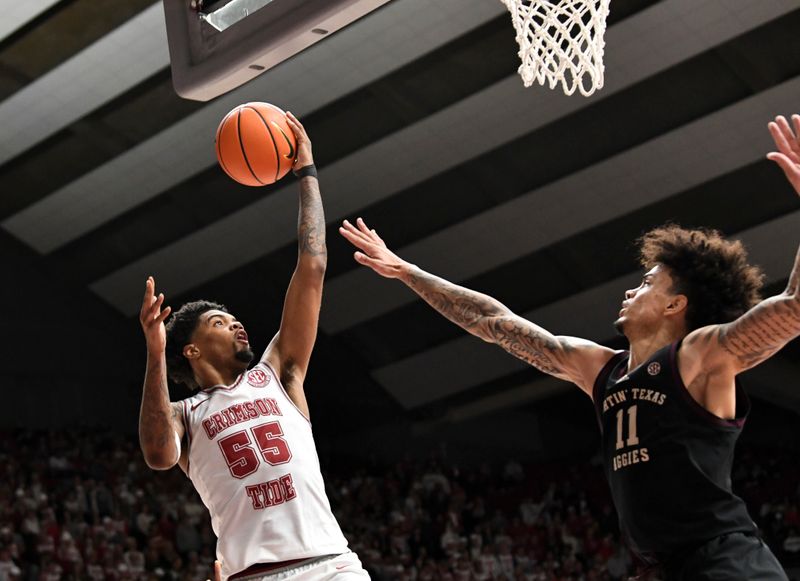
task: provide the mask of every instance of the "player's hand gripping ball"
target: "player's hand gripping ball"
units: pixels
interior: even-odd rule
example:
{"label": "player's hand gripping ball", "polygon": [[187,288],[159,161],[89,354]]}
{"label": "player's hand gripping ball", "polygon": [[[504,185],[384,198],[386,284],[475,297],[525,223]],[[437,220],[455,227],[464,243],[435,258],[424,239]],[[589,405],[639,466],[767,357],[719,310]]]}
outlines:
{"label": "player's hand gripping ball", "polygon": [[261,186],[271,184],[279,180],[291,170],[296,158],[297,146],[295,135],[287,123],[285,112],[274,105],[260,102],[251,102],[237,106],[222,119],[217,130],[215,144],[218,161],[223,170],[236,181],[246,186]]}

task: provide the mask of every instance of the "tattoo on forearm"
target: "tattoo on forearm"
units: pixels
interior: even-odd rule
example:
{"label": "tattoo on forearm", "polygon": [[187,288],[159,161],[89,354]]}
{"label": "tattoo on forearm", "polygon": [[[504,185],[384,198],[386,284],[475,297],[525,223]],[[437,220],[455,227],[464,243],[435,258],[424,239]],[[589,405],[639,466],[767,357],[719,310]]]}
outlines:
{"label": "tattoo on forearm", "polygon": [[737,321],[721,328],[719,339],[721,346],[738,359],[747,369],[765,360],[781,348],[788,342],[800,334],[800,302],[785,295],[770,298],[762,302]]}
{"label": "tattoo on forearm", "polygon": [[315,178],[303,178],[301,181],[300,208],[298,224],[298,241],[300,253],[315,256],[326,256],[326,229],[324,212],[318,182]]}
{"label": "tattoo on forearm", "polygon": [[560,375],[565,371],[559,360],[559,356],[572,349],[569,345],[562,342],[546,331],[517,317],[499,302],[485,295],[456,285],[438,277],[420,271],[408,276],[407,284],[429,304],[441,314],[471,333],[489,342],[496,343],[511,354],[546,373]]}
{"label": "tattoo on forearm", "polygon": [[571,349],[568,345],[559,341],[550,334],[539,330],[533,325],[522,326],[516,318],[504,317],[491,319],[491,331],[495,342],[511,354],[544,372],[553,375],[561,375],[564,370],[562,365],[558,362],[557,355],[562,349],[566,351]]}
{"label": "tattoo on forearm", "polygon": [[164,375],[164,370],[161,363],[149,364],[146,372],[142,403],[140,412],[139,433],[142,449],[151,451],[164,449],[174,442],[174,423],[181,411],[177,405],[170,403]]}
{"label": "tattoo on forearm", "polygon": [[463,288],[425,272],[419,272],[411,275],[408,280],[407,284],[435,309],[448,319],[471,332],[475,331],[475,327],[484,317],[498,315],[506,311],[499,303],[482,294]]}

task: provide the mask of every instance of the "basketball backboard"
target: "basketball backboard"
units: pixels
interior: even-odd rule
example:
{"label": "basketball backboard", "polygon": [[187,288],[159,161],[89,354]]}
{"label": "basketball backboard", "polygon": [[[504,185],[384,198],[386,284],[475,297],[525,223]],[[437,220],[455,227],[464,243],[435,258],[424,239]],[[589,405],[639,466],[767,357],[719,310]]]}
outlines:
{"label": "basketball backboard", "polygon": [[173,83],[176,91],[181,97],[201,101],[207,101],[239,86],[388,2],[386,0],[163,0],[168,37]]}

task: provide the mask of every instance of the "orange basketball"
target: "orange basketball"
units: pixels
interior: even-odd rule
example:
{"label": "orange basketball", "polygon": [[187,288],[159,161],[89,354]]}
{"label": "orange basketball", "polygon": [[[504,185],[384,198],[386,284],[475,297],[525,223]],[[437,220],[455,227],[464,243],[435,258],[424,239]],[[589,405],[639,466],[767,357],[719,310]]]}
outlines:
{"label": "orange basketball", "polygon": [[228,113],[219,124],[216,135],[215,144],[218,161],[223,170],[236,181],[246,186],[260,186],[272,184],[287,174],[291,169],[296,157],[296,141],[294,133],[288,125],[284,111],[271,104],[259,102],[250,102],[238,106]]}

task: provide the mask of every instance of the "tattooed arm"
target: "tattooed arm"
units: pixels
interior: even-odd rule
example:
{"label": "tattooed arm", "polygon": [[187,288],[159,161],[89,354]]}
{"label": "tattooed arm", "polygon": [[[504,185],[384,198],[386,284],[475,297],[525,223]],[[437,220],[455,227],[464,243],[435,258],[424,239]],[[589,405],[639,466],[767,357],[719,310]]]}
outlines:
{"label": "tattooed arm", "polygon": [[800,334],[800,252],[799,248],[787,288],[781,294],[765,299],[736,320],[726,324],[703,327],[692,332],[683,341],[678,362],[681,376],[694,398],[709,411],[720,417],[733,418],[736,412],[735,384],[733,380],[736,375],[763,362]]}
{"label": "tattooed arm", "polygon": [[145,294],[139,319],[145,335],[148,356],[139,421],[139,432],[140,444],[146,463],[152,468],[158,470],[169,469],[180,461],[181,467],[185,469],[180,443],[184,433],[181,403],[170,403],[167,382],[166,362],[164,349],[166,339],[164,321],[170,312],[170,307],[161,308],[164,300],[164,294],[155,295],[155,280],[150,276],[146,282]]}
{"label": "tattooed arm", "polygon": [[732,359],[738,371],[742,371],[754,367],[770,357],[793,339],[800,336],[800,272],[800,250],[799,248],[786,290],[782,293],[764,300],[733,322],[720,326],[719,333],[719,345]]}
{"label": "tattooed arm", "polygon": [[[325,216],[317,177],[307,176],[300,179],[300,194],[298,228],[298,262],[287,290],[280,328],[262,358],[274,368],[292,401],[308,417],[308,408],[303,389],[303,384],[316,338],[324,277],[327,261]],[[310,141],[302,125],[291,113],[287,113],[288,122],[297,137],[298,157],[294,167],[298,169],[314,164]]]}
{"label": "tattooed arm", "polygon": [[[779,295],[766,299],[735,321],[721,327],[719,334],[719,344],[734,360],[740,370],[748,369],[766,360],[791,340],[800,335],[800,248],[785,291]],[[800,196],[800,115],[794,114],[792,118],[793,128],[785,117],[779,116],[767,126],[778,151],[769,153],[767,157],[778,164],[795,190]]]}
{"label": "tattooed arm", "polygon": [[[765,299],[736,320],[725,325],[714,325],[697,330],[688,336],[684,342],[689,349],[689,355],[695,355],[697,369],[713,367],[735,374],[753,367],[769,358],[790,341],[800,335],[800,248],[798,250],[786,289],[778,295]],[[800,115],[792,115],[793,128],[784,116],[778,116],[768,127],[778,151],[769,153],[767,157],[778,164],[795,190],[800,196]]]}
{"label": "tattooed arm", "polygon": [[612,350],[589,341],[571,337],[557,336],[515,314],[500,302],[486,295],[454,284],[424,271],[404,261],[388,250],[382,239],[359,218],[356,226],[344,221],[340,233],[360,250],[355,253],[355,259],[385,277],[399,279],[442,315],[477,337],[500,346],[511,354],[550,375],[575,383],[590,395],[594,381],[601,368],[615,354]]}

